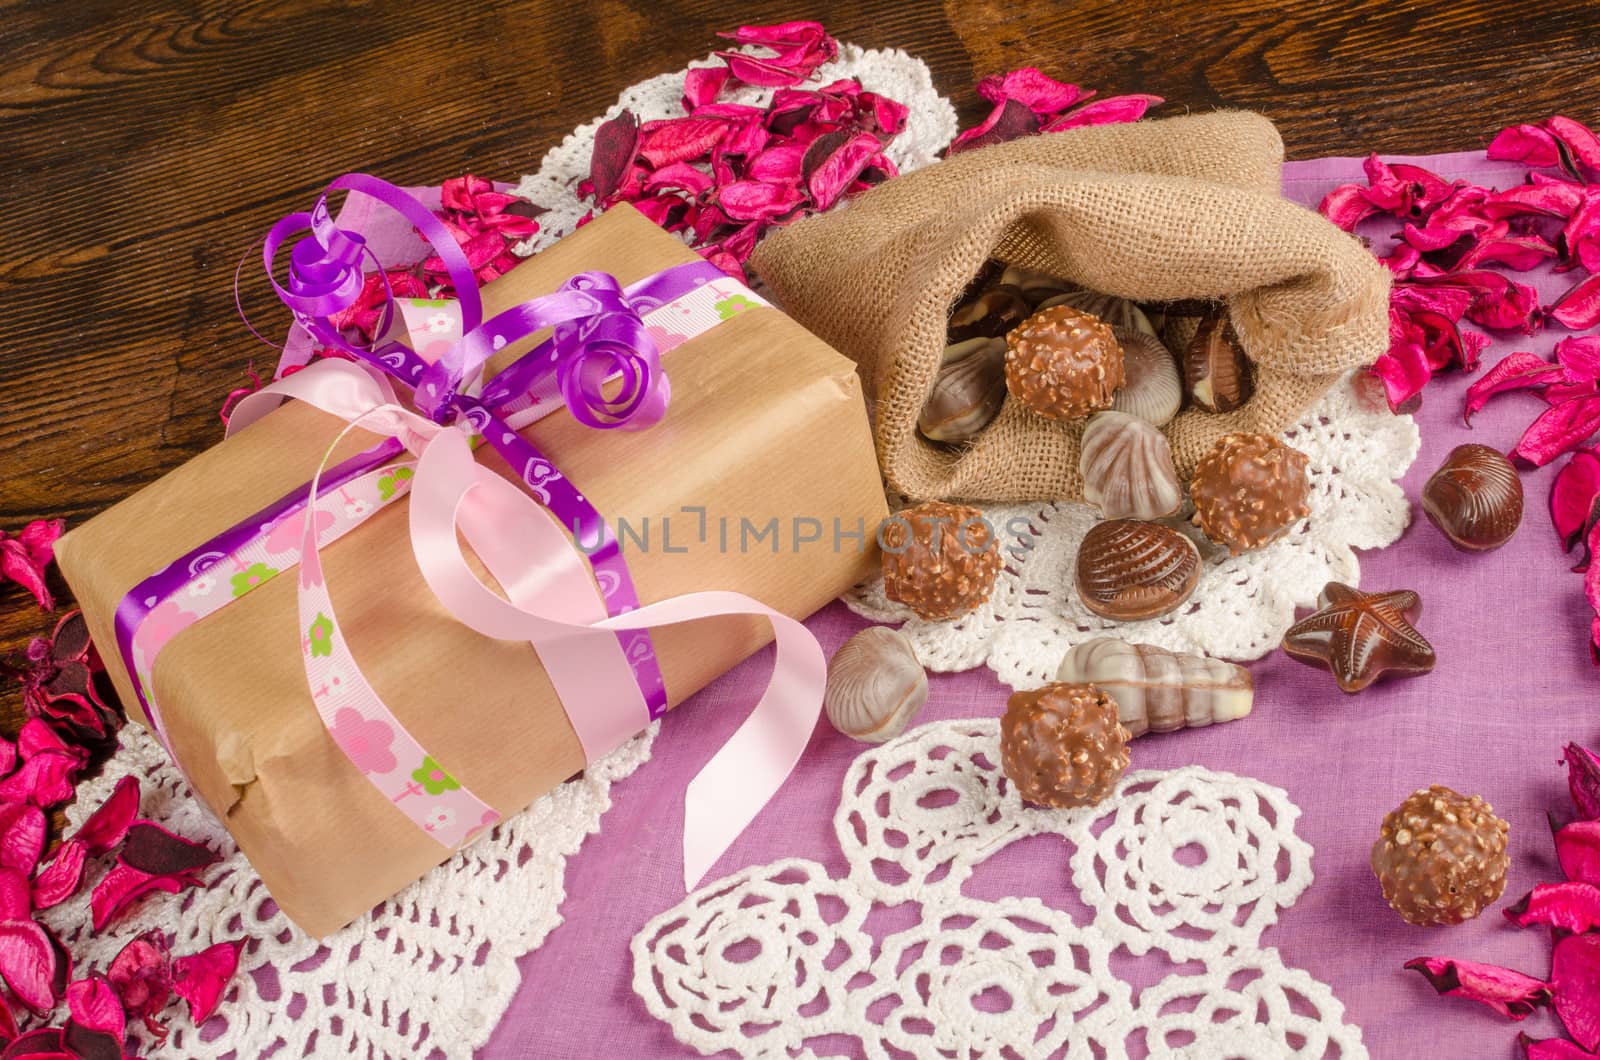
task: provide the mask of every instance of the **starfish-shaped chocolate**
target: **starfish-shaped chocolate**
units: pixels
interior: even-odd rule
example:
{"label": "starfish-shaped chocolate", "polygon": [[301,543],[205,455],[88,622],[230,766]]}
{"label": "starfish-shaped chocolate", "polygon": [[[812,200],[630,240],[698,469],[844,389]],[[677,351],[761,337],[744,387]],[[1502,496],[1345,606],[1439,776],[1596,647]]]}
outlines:
{"label": "starfish-shaped chocolate", "polygon": [[1282,648],[1291,658],[1330,670],[1345,693],[1357,693],[1386,673],[1412,677],[1432,671],[1437,660],[1433,648],[1407,620],[1420,613],[1421,603],[1418,593],[1408,590],[1368,593],[1337,582],[1329,582],[1318,598],[1318,610],[1290,627],[1283,637]]}

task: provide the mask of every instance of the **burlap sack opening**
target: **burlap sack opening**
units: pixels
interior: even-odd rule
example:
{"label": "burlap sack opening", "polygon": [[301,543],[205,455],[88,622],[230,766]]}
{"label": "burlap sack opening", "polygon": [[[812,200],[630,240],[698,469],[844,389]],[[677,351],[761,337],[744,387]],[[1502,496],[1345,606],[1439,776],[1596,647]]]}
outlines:
{"label": "burlap sack opening", "polygon": [[1082,425],[1045,421],[1009,397],[995,421],[971,443],[952,448],[928,442],[915,425],[937,373],[949,307],[989,257],[1053,274],[1084,287],[1141,301],[1223,299],[1255,372],[1256,393],[1244,407],[1224,415],[1186,409],[1166,428],[1180,473],[1187,475],[1206,448],[1229,430],[1282,431],[1348,368],[1373,361],[1386,350],[1389,275],[1355,239],[1278,194],[1282,141],[1267,119],[1239,111],[1047,134],[974,151],[888,182],[838,211],[777,231],[757,248],[754,266],[789,314],[857,362],[874,414],[878,458],[891,487],[914,498],[950,497],[1003,501],[1081,497],[1078,451]]}

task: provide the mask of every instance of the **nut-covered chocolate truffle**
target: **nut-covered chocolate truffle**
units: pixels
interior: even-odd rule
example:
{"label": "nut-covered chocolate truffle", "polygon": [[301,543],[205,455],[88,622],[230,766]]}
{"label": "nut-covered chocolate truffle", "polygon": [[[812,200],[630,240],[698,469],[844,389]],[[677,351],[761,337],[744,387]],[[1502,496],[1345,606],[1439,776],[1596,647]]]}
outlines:
{"label": "nut-covered chocolate truffle", "polygon": [[1224,436],[1197,461],[1189,492],[1196,509],[1194,522],[1214,541],[1228,546],[1234,555],[1265,546],[1280,537],[1309,513],[1310,482],[1306,455],[1270,436],[1238,431]]}
{"label": "nut-covered chocolate truffle", "polygon": [[1110,794],[1129,764],[1128,731],[1119,720],[1117,702],[1093,684],[1051,683],[1037,690],[1013,693],[1001,723],[1001,760],[1003,769],[1025,800],[1048,808],[1086,807],[1100,802]]}
{"label": "nut-covered chocolate truffle", "polygon": [[1035,313],[1007,335],[1006,379],[1008,390],[1035,413],[1053,420],[1074,421],[1111,406],[1115,392],[1124,382],[1123,351],[1110,326],[1088,314],[1061,304]]}
{"label": "nut-covered chocolate truffle", "polygon": [[1523,513],[1523,489],[1517,470],[1502,453],[1485,445],[1468,443],[1456,447],[1423,487],[1421,501],[1426,516],[1458,550],[1472,552],[1489,551],[1506,543],[1518,529]]}
{"label": "nut-covered chocolate truffle", "polygon": [[1002,562],[993,530],[976,508],[930,500],[886,519],[879,536],[887,598],[907,605],[921,618],[936,620],[955,618],[987,602]]}
{"label": "nut-covered chocolate truffle", "polygon": [[1479,795],[1467,797],[1445,786],[1435,785],[1416,791],[1383,819],[1380,838],[1373,844],[1370,863],[1388,902],[1405,921],[1422,926],[1455,925],[1476,916],[1502,895],[1509,859],[1507,848],[1508,826]]}

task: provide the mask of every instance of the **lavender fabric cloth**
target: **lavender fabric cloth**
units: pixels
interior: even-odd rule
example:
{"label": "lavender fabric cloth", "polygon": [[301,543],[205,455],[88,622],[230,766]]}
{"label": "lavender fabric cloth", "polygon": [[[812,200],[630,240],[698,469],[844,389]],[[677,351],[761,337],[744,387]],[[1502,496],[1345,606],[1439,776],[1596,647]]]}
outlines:
{"label": "lavender fabric cloth", "polygon": [[[1425,600],[1419,627],[1438,650],[1439,668],[1424,678],[1380,683],[1359,696],[1344,696],[1327,675],[1274,654],[1252,666],[1258,688],[1254,714],[1240,723],[1141,739],[1132,746],[1135,769],[1163,769],[1194,763],[1256,777],[1285,789],[1303,811],[1297,831],[1315,847],[1315,882],[1262,941],[1333,988],[1377,1058],[1424,1054],[1431,1058],[1511,1058],[1517,1029],[1541,1038],[1561,1033],[1548,1013],[1515,1025],[1468,1001],[1440,998],[1402,962],[1420,955],[1463,955],[1546,975],[1550,947],[1545,931],[1515,929],[1499,910],[1540,881],[1559,879],[1544,813],[1569,810],[1560,755],[1565,740],[1600,741],[1600,675],[1585,650],[1588,615],[1578,577],[1561,552],[1546,507],[1553,469],[1525,472],[1526,514],[1517,537],[1498,552],[1474,556],[1455,552],[1414,504],[1422,484],[1453,446],[1472,440],[1508,450],[1542,405],[1530,394],[1502,397],[1465,429],[1460,414],[1467,378],[1456,374],[1430,385],[1419,415],[1423,450],[1404,483],[1415,522],[1394,547],[1363,555],[1361,585],[1367,589],[1415,588]],[[615,803],[596,835],[569,862],[563,925],[522,962],[522,989],[480,1057],[492,1059],[691,1056],[646,1011],[631,989],[630,939],[646,921],[683,898],[679,843],[684,785],[741,720],[770,663],[765,652],[726,675],[674,712],[663,724],[650,762],[614,788]],[[1504,901],[1476,921],[1455,928],[1425,929],[1406,925],[1385,905],[1367,862],[1381,817],[1415,788],[1435,782],[1483,795],[1511,825],[1512,866]],[[712,871],[712,879],[752,863],[797,855],[845,871],[830,825],[843,773],[860,747],[821,723],[793,778]],[[967,886],[978,897],[1025,894],[1069,910],[1078,903],[1065,881],[1063,845],[1048,837],[1024,841],[990,860]],[[987,669],[933,676],[924,720],[1000,715],[1009,692]],[[1313,207],[1333,185],[1361,178],[1358,158],[1289,163],[1283,177],[1286,196]],[[1522,181],[1525,171],[1471,153],[1415,159],[1446,175],[1501,187]],[[866,623],[834,603],[808,622],[829,653]],[[1486,365],[1515,348],[1547,353],[1562,332],[1499,340],[1485,354]],[[1163,958],[1128,959],[1121,970],[1137,988],[1171,972]],[[1535,279],[1546,301],[1568,283],[1566,278],[1542,274]]]}

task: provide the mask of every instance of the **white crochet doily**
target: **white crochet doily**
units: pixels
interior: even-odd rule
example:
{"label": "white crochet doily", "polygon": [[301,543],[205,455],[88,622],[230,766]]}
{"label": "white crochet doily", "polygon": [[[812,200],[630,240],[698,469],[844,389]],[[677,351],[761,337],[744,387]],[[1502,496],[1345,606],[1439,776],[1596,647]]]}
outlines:
{"label": "white crochet doily", "polygon": [[[142,813],[187,837],[205,840],[225,858],[205,875],[212,887],[174,899],[161,894],[140,903],[98,936],[88,933],[90,879],[79,897],[42,915],[79,960],[80,970],[104,970],[126,941],[149,930],[165,932],[179,955],[240,934],[254,938],[218,1015],[197,1033],[178,1004],[171,1007],[172,1037],[158,1055],[200,1060],[232,1056],[469,1057],[486,1042],[520,985],[516,959],[537,948],[561,919],[566,861],[593,832],[610,803],[609,787],[649,758],[655,725],[503,825],[321,946],[303,935],[283,916],[221,825],[204,810],[159,746],[134,724],[123,731],[121,748],[100,777],[85,783],[68,815],[73,827],[128,773],[142,779]],[[930,162],[956,133],[955,111],[934,89],[927,66],[899,51],[867,51],[845,44],[837,61],[820,68],[818,84],[850,76],[910,107],[909,126],[888,152],[904,170]],[[548,209],[537,236],[518,250],[531,254],[569,232],[589,206],[576,198],[576,183],[587,176],[596,120],[578,129],[544,157],[537,175],[524,178],[521,191]],[[652,78],[626,90],[605,117],[629,106],[644,120],[680,113],[683,71]],[[763,105],[773,91],[744,88],[731,98]],[[129,1039],[149,1047],[148,1035],[135,1025]]]}
{"label": "white crochet doily", "polygon": [[[856,758],[845,779],[833,826],[850,870],[836,880],[818,863],[794,858],[749,868],[701,888],[647,924],[633,939],[634,990],[679,1041],[707,1055],[728,1049],[752,1058],[815,1058],[808,1043],[828,1035],[853,1037],[870,1060],[1093,1056],[1116,1060],[1132,1055],[1247,1060],[1368,1056],[1358,1027],[1344,1022],[1342,1005],[1328,987],[1260,945],[1260,934],[1312,883],[1311,847],[1293,831],[1300,812],[1283,791],[1258,780],[1196,768],[1128,773],[1107,802],[1082,810],[1052,811],[1025,806],[999,768],[997,719],[926,724]],[[975,868],[1019,838],[1060,835],[1074,852],[1043,870],[1051,880],[1069,877],[1089,912],[1077,917],[1028,896],[979,901],[962,890]],[[1162,951],[1171,973],[1139,990],[1119,976],[1120,949],[1130,956]],[[919,903],[921,915],[903,931],[868,930],[869,914],[907,902]]]}
{"label": "white crochet doily", "polygon": [[1330,579],[1357,585],[1360,565],[1353,549],[1377,549],[1395,542],[1410,522],[1410,506],[1398,482],[1419,453],[1420,435],[1412,417],[1365,406],[1352,386],[1353,374],[1335,387],[1281,436],[1309,457],[1311,515],[1283,539],[1263,549],[1235,557],[1213,555],[1205,565],[1195,593],[1184,607],[1159,619],[1118,624],[1085,609],[1073,584],[1078,543],[1101,515],[1091,505],[1069,502],[982,506],[987,519],[999,532],[1005,560],[989,602],[955,621],[926,621],[886,598],[881,577],[864,583],[844,598],[853,611],[877,621],[902,623],[925,667],[940,671],[960,671],[986,664],[1010,687],[1032,688],[1053,680],[1064,653],[1076,643],[1106,634],[1176,650],[1240,660],[1257,659],[1275,648],[1294,619],[1295,606],[1309,606]]}

